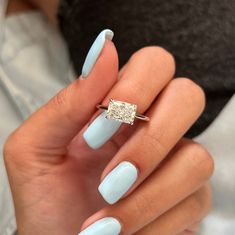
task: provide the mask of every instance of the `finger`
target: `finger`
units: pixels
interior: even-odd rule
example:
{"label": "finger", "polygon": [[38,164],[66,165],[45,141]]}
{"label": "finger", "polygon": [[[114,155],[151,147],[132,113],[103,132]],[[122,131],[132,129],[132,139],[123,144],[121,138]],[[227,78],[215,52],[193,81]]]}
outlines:
{"label": "finger", "polygon": [[[60,92],[45,105],[35,113],[26,121],[22,127],[17,130],[16,134],[12,136],[9,146],[12,150],[12,144],[19,142],[23,145],[29,146],[33,149],[40,149],[47,150],[49,149],[53,151],[52,155],[62,155],[66,150],[66,146],[91,117],[93,115],[97,102],[101,101],[116,81],[118,72],[118,59],[117,52],[114,45],[111,41],[112,35],[112,31],[108,30],[104,30],[99,35],[95,41],[89,52],[83,68],[83,76],[87,76],[85,80],[82,76]],[[47,155],[45,152],[43,156]]]}
{"label": "finger", "polygon": [[161,216],[138,232],[134,235],[172,235],[184,233],[193,234],[198,231],[199,225],[198,221],[200,221],[206,216],[209,211],[211,207],[211,191],[209,185],[205,185],[195,193],[190,196],[174,207]]}
{"label": "finger", "polygon": [[[161,48],[157,47],[147,47],[140,50],[133,55],[125,66],[125,68],[121,72],[121,77],[101,103],[107,106],[111,98],[112,99],[119,100],[138,105],[138,112],[142,113],[146,111],[157,96],[170,80],[173,76],[175,69],[175,65],[173,57],[168,52]],[[121,125],[121,123],[114,120],[107,120],[105,117],[107,113],[103,112],[91,123],[84,133],[83,137],[86,142],[91,148],[96,149],[100,147],[105,143],[117,132]]]}
{"label": "finger", "polygon": [[158,98],[146,115],[150,117],[150,123],[141,123],[134,134],[122,147],[105,169],[102,175],[102,181],[99,187],[99,191],[107,202],[111,204],[117,202],[132,186],[132,190],[138,186],[157,166],[200,115],[204,107],[204,94],[201,88],[188,79],[176,79],[171,81]]}
{"label": "finger", "polygon": [[[82,228],[89,226],[88,228],[96,229],[97,227],[95,221],[100,222],[101,217],[103,222],[107,218],[115,219],[115,230],[118,223],[123,235],[133,234],[138,231],[153,221],[183,200],[201,187],[208,179],[211,175],[213,170],[213,162],[208,152],[199,145],[185,140],[175,151],[170,154],[169,159],[142,184],[130,195],[114,205],[105,208],[98,212],[87,220]],[[81,233],[82,235],[87,233]]]}

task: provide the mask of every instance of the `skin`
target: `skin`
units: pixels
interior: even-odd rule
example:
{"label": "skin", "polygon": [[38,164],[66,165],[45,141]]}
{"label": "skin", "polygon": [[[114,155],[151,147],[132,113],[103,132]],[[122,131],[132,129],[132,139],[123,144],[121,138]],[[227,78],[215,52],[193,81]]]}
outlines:
{"label": "skin", "polygon": [[10,0],[8,6],[7,11],[7,15],[16,14],[16,13],[25,12],[35,9],[35,6],[31,3],[24,0]]}
{"label": "skin", "polygon": [[[153,235],[179,235],[195,234],[198,230],[201,221],[209,211],[211,203],[211,192],[207,182],[213,171],[213,161],[208,152],[201,146],[191,140],[181,138],[203,111],[205,99],[202,89],[187,78],[174,79],[175,63],[171,54],[160,47],[146,47],[136,52],[122,69],[118,72],[118,56],[114,44],[107,40],[105,46],[91,73],[86,80],[80,78],[64,89],[25,121],[8,139],[4,147],[4,156],[14,200],[19,235],[55,235],[75,234],[102,217],[111,216],[118,218],[122,225],[122,234]],[[138,104],[138,111],[144,113],[152,119],[149,123],[138,122],[133,126],[125,125],[111,140],[100,149],[95,151],[90,149],[83,140],[82,135],[88,124],[98,113],[95,107],[97,103],[107,104],[110,98],[116,99]],[[118,202],[111,206],[107,205],[100,196],[97,190],[100,180],[112,170],[120,161],[130,161],[138,167],[139,173],[137,182],[129,192]]]}
{"label": "skin", "polygon": [[32,10],[39,9],[43,12],[50,22],[50,23],[56,27],[57,25],[57,11],[59,3],[59,0],[49,0],[51,1],[45,0],[9,0],[9,2],[7,12],[8,15],[17,13],[24,12]]}

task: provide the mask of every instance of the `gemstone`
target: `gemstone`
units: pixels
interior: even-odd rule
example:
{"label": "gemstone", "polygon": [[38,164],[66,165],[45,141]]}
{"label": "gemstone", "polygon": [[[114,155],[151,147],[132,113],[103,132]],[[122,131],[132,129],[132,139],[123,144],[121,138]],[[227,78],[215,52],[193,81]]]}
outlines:
{"label": "gemstone", "polygon": [[107,113],[106,118],[118,121],[129,124],[133,125],[136,113],[137,107],[137,105],[111,99],[109,104]]}

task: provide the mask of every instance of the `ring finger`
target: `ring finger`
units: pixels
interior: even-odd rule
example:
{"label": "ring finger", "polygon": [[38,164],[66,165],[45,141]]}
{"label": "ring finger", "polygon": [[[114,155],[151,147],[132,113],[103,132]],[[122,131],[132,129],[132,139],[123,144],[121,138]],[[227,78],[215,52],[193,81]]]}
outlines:
{"label": "ring finger", "polygon": [[[111,98],[122,101],[134,104],[138,104],[138,112],[141,113],[145,112],[161,91],[172,78],[175,70],[175,65],[173,57],[168,52],[161,48],[157,47],[147,47],[140,50],[133,55],[125,66],[125,70],[123,70],[117,83],[113,87],[103,101],[103,105],[107,106]],[[108,120],[105,117],[107,113],[103,112],[93,121],[85,131],[83,135],[84,139],[89,146],[93,149],[99,148],[104,144],[117,132],[121,125],[121,123],[116,121]]]}

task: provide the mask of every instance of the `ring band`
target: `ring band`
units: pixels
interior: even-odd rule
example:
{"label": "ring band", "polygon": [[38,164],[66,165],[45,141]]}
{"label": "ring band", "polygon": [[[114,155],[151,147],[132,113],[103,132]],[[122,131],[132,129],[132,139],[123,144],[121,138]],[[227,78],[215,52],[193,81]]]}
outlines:
{"label": "ring band", "polygon": [[135,118],[144,121],[150,121],[150,118],[144,115],[137,113],[137,105],[128,103],[127,102],[119,101],[112,99],[110,99],[110,103],[109,103],[108,107],[100,104],[98,105],[97,106],[98,109],[106,110],[107,111],[106,118],[109,119],[118,121],[132,125],[134,124],[134,122]]}

